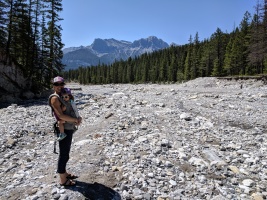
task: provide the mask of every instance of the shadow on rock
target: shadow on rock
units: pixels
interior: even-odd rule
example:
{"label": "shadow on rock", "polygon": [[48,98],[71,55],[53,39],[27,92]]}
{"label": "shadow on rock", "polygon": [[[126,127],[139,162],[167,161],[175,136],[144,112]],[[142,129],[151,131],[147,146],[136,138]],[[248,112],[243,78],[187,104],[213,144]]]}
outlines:
{"label": "shadow on rock", "polygon": [[80,181],[76,181],[76,187],[70,188],[71,190],[80,192],[85,198],[87,200],[121,200],[121,197],[119,193],[108,187],[102,184],[96,182],[92,184]]}

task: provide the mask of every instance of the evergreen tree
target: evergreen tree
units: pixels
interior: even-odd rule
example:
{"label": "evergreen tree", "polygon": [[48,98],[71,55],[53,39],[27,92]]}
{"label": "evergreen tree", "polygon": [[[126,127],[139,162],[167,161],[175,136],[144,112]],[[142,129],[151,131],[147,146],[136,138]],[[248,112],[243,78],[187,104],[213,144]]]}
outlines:
{"label": "evergreen tree", "polygon": [[221,71],[219,65],[219,59],[217,58],[215,58],[214,62],[213,60],[213,64],[214,68],[213,66],[212,76],[220,76],[221,75]]}
{"label": "evergreen tree", "polygon": [[176,58],[178,59],[177,62],[177,71],[176,78],[178,82],[183,82],[181,81],[185,80],[185,74],[184,76],[185,68],[184,70],[185,66],[185,62],[187,54],[186,50],[188,47],[188,45],[183,45],[185,46],[178,46],[176,52]]}
{"label": "evergreen tree", "polygon": [[191,75],[190,71],[191,73],[192,63],[192,55],[193,47],[192,36],[190,35],[188,48],[187,50],[187,54],[185,62],[185,67],[184,78],[185,80],[189,80],[191,79]]}
{"label": "evergreen tree", "polygon": [[[50,60],[51,60],[49,56],[49,37],[48,30],[46,24],[45,12],[43,11],[41,11],[42,15],[41,28],[41,42],[39,59],[40,61],[39,70],[42,75],[43,79],[43,83],[48,87],[49,87],[49,83],[52,77],[51,73],[50,72]],[[76,78],[77,80],[77,77]]]}
{"label": "evergreen tree", "polygon": [[8,28],[7,30],[8,24],[7,24],[8,22],[8,12],[7,14],[8,8],[8,2],[6,1],[0,1],[0,51],[3,56],[4,49],[5,50],[7,40],[7,36]]}
{"label": "evergreen tree", "polygon": [[241,46],[240,49],[240,53],[242,58],[240,58],[241,60],[241,74],[245,75],[246,73],[247,75],[247,68],[249,67],[248,60],[249,47],[250,35],[251,27],[250,29],[251,23],[251,14],[248,12],[246,12],[241,22],[239,28],[240,26],[240,42]]}
{"label": "evergreen tree", "polygon": [[261,9],[262,15],[262,21],[263,37],[262,41],[263,45],[263,55],[264,53],[263,57],[264,57],[262,73],[267,73],[267,0],[264,0],[262,10]]}
{"label": "evergreen tree", "polygon": [[223,74],[223,63],[225,51],[228,41],[227,41],[225,36],[223,32],[222,32],[220,28],[217,28],[216,32],[211,36],[211,41],[213,56],[213,61],[214,67],[212,73],[213,76],[222,76]]}
{"label": "evergreen tree", "polygon": [[141,82],[146,82],[150,79],[147,78],[149,78],[148,76],[149,68],[149,64],[148,59],[149,61],[148,56],[146,52],[143,56],[142,54],[142,68],[141,66],[142,70],[142,77]]}
{"label": "evergreen tree", "polygon": [[166,82],[168,80],[167,77],[167,69],[168,63],[166,57],[164,56],[160,62],[159,78],[159,80],[158,78],[159,82]]}
{"label": "evergreen tree", "polygon": [[176,82],[177,81],[176,77],[177,73],[177,68],[176,59],[177,61],[175,54],[175,53],[174,51],[171,55],[171,61],[168,72],[168,81],[172,82]]}
{"label": "evergreen tree", "polygon": [[3,5],[6,6],[7,10],[6,12],[7,16],[7,26],[6,24],[7,32],[7,38],[5,48],[5,58],[4,63],[8,64],[6,65],[11,65],[12,57],[12,51],[11,46],[13,35],[16,31],[15,29],[14,31],[13,21],[15,21],[14,16],[14,12],[13,8],[14,6],[14,1],[12,0],[6,0],[2,1],[7,4]]}
{"label": "evergreen tree", "polygon": [[202,52],[200,60],[199,75],[201,77],[210,76],[211,74],[211,70],[213,66],[212,62],[211,49],[209,40],[205,39],[200,47],[200,51]]}
{"label": "evergreen tree", "polygon": [[20,66],[23,70],[25,78],[31,78],[32,72],[32,53],[30,50],[30,48],[34,42],[32,37],[31,20],[29,14],[29,4],[27,4],[27,0],[20,0],[15,2],[14,5],[14,12],[15,14],[13,16],[15,20],[14,20],[12,28],[12,29],[17,31],[13,32],[13,39],[11,45],[12,50],[13,48],[13,55],[15,56],[16,60]]}
{"label": "evergreen tree", "polygon": [[132,59],[130,56],[127,61],[127,67],[126,65],[127,71],[126,70],[127,76],[127,82],[132,83],[134,81],[134,77],[132,63]]}
{"label": "evergreen tree", "polygon": [[200,54],[199,56],[200,52],[199,53],[200,44],[199,39],[198,32],[197,32],[194,39],[194,43],[192,53],[192,63],[190,71],[190,78],[192,79],[196,79],[194,78],[198,77],[198,71],[197,73],[200,63]]}
{"label": "evergreen tree", "polygon": [[40,23],[41,9],[42,5],[41,0],[30,0],[29,3],[29,17],[32,33],[32,39],[31,46],[29,46],[29,52],[31,57],[30,61],[32,62],[30,64],[31,72],[28,76],[32,77],[33,82],[38,83],[37,86],[39,89],[39,86],[43,84],[41,79],[42,75],[41,73],[40,75],[40,69],[41,63],[39,57],[40,59],[41,50],[40,46],[41,42],[40,27]]}
{"label": "evergreen tree", "polygon": [[236,37],[234,39],[231,52],[231,62],[232,74],[229,75],[239,75],[242,70],[242,58],[243,60],[242,53],[242,45],[243,47],[241,35],[239,31],[239,29],[237,29],[236,32]]}
{"label": "evergreen tree", "polygon": [[254,70],[251,69],[252,73],[256,73],[258,74],[263,72],[264,53],[265,49],[264,44],[265,46],[264,39],[264,29],[263,25],[261,21],[262,16],[260,15],[263,14],[259,11],[261,11],[262,4],[261,6],[259,3],[255,6],[256,12],[251,23],[251,33],[249,49],[248,60],[249,58],[249,64],[252,66],[254,66]]}
{"label": "evergreen tree", "polygon": [[61,31],[62,29],[60,25],[57,24],[63,19],[60,18],[58,13],[62,11],[62,0],[43,0],[46,4],[46,12],[48,16],[46,17],[50,20],[46,22],[48,27],[47,32],[49,40],[48,39],[49,58],[48,62],[49,76],[51,78],[58,74],[60,71],[64,69],[62,62],[63,53],[62,49],[64,45],[61,41]]}
{"label": "evergreen tree", "polygon": [[224,62],[224,66],[223,69],[225,73],[223,74],[233,75],[232,62],[232,52],[233,42],[234,38],[232,37],[231,37],[227,45],[226,50]]}

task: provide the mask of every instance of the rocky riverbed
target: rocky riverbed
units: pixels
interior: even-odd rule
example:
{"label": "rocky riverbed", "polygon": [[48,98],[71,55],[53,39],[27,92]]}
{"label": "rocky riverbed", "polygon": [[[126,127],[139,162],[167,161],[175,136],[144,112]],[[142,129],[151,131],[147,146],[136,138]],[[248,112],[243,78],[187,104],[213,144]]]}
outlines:
{"label": "rocky riverbed", "polygon": [[89,199],[94,200],[142,199],[147,200],[206,199],[220,200],[229,199],[252,199],[257,200],[266,199],[267,195],[267,136],[266,124],[267,108],[267,86],[260,81],[247,80],[239,81],[230,81],[213,78],[200,78],[181,84],[157,85],[156,84],[83,86],[74,84],[67,85],[74,93],[83,122],[74,136],[70,160],[67,166],[69,171],[78,175],[76,187],[60,187],[56,167],[58,154],[53,153],[54,136],[52,132],[52,125],[54,121],[46,99],[35,101],[29,101],[22,105],[14,104],[0,110],[0,199],[46,200],[44,199],[77,200]]}

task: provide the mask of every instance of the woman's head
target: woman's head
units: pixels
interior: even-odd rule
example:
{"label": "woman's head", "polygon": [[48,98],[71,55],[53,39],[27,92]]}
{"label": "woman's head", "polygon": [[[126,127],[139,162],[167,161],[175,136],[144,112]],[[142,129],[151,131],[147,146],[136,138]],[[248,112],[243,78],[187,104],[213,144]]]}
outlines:
{"label": "woman's head", "polygon": [[54,90],[57,91],[55,92],[59,94],[62,89],[63,88],[64,88],[65,83],[63,78],[58,76],[54,78],[53,80],[53,84]]}

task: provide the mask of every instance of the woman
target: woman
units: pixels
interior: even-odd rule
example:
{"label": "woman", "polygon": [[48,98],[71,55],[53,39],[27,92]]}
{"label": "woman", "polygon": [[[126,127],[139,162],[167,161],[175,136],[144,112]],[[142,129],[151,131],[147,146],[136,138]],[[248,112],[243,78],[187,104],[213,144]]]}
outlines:
{"label": "woman", "polygon": [[60,179],[60,185],[65,186],[73,186],[77,183],[71,179],[73,179],[79,178],[76,176],[71,174],[66,171],[66,165],[69,159],[69,155],[71,147],[72,137],[75,129],[75,125],[79,125],[80,124],[82,119],[81,117],[77,118],[76,119],[75,112],[70,108],[63,112],[65,113],[64,115],[61,108],[62,100],[60,99],[61,91],[64,87],[65,83],[64,84],[64,79],[58,76],[53,79],[53,82],[54,94],[50,96],[49,101],[49,103],[52,108],[53,112],[57,115],[59,119],[66,121],[66,123],[64,123],[64,131],[67,136],[63,140],[59,141],[59,156],[57,169],[57,173],[59,173]]}

